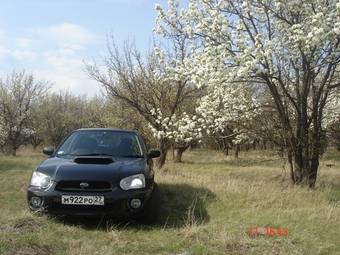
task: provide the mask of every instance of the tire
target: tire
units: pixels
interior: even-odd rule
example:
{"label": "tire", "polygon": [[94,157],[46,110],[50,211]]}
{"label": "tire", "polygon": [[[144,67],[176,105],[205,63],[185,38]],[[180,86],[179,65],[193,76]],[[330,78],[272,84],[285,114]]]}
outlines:
{"label": "tire", "polygon": [[157,184],[155,183],[154,182],[154,187],[150,198],[144,206],[144,207],[138,218],[141,223],[148,224],[152,224],[156,223],[158,218],[160,214],[161,202],[161,194]]}

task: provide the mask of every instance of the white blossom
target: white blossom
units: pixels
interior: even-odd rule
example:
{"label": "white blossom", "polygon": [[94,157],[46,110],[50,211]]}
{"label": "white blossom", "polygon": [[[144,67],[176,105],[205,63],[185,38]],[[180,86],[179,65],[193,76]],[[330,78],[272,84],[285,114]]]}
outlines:
{"label": "white blossom", "polygon": [[[315,65],[315,70],[317,70],[319,63],[315,52],[322,52],[327,42],[335,42],[339,40],[340,28],[340,2],[316,0],[306,1],[291,0],[287,1],[278,0],[272,1],[224,1],[189,0],[188,7],[179,13],[177,9],[178,5],[175,1],[168,1],[168,9],[157,6],[157,15],[156,26],[162,30],[161,37],[172,38],[177,33],[188,36],[190,40],[189,48],[192,54],[169,72],[173,79],[189,78],[191,82],[200,88],[204,88],[207,92],[205,96],[201,98],[196,111],[197,119],[195,125],[205,129],[207,134],[222,131],[229,123],[245,123],[255,118],[259,113],[257,109],[258,104],[249,93],[249,82],[239,82],[253,76],[260,77],[262,73],[270,76],[277,75],[281,72],[288,72],[293,62],[301,70],[301,50],[308,56],[316,56],[312,61]],[[339,113],[339,94],[329,97],[323,118],[323,126],[326,126],[334,120]],[[256,16],[258,30],[254,31],[251,23],[241,19],[242,15],[230,17],[230,12],[223,9],[233,8],[247,17]],[[291,85],[298,81],[294,75],[286,74],[290,81],[286,80],[287,92],[293,89]],[[298,11],[300,19],[292,23],[285,20],[285,15],[289,15]],[[329,61],[339,59],[339,50],[329,57]],[[312,109],[313,100],[312,95],[308,95],[308,109]],[[271,27],[268,29],[267,19],[271,20]],[[264,5],[268,4],[272,8],[268,10]],[[277,86],[277,80],[271,81]],[[339,66],[335,72],[340,73]],[[252,37],[247,29],[252,31]],[[236,140],[242,140],[239,135]],[[316,83],[320,82],[316,76]]]}

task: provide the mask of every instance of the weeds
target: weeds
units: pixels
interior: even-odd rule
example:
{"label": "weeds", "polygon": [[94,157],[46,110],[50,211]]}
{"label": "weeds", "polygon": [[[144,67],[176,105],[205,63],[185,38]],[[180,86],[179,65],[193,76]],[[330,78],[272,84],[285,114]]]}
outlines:
{"label": "weeds", "polygon": [[[184,163],[175,164],[167,162],[167,173],[156,173],[156,178],[163,197],[163,204],[159,224],[152,226],[146,226],[133,222],[123,222],[100,219],[93,220],[85,219],[72,220],[47,217],[38,217],[29,213],[26,204],[25,189],[32,171],[42,157],[21,155],[17,158],[9,157],[0,157],[0,254],[37,254],[41,255],[64,254],[88,255],[99,254],[164,254],[168,255],[181,254],[260,254],[277,255],[282,254],[329,255],[339,255],[340,203],[340,161],[339,152],[330,152],[321,164],[319,179],[315,191],[291,185],[289,175],[282,172],[282,159],[265,152],[257,152],[241,153],[237,163],[234,159],[230,159],[217,152],[196,150],[184,154]],[[267,238],[263,236],[251,239],[247,234],[249,226],[285,228],[289,229],[288,237]],[[324,162],[331,162],[335,166],[327,167]]]}

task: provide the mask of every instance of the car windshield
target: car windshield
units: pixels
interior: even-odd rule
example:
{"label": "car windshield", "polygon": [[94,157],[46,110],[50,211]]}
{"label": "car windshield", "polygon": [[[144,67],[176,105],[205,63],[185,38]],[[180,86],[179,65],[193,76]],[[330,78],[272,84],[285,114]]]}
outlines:
{"label": "car windshield", "polygon": [[129,157],[143,157],[141,146],[138,139],[136,134],[130,132],[110,131],[79,131],[71,134],[64,142],[61,146],[56,153],[56,157],[64,157],[66,158],[78,156],[98,156]]}

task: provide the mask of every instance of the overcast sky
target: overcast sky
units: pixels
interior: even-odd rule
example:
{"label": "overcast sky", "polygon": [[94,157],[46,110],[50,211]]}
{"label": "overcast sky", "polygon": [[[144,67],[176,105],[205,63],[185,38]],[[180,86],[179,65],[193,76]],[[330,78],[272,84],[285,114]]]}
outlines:
{"label": "overcast sky", "polygon": [[0,72],[1,78],[13,70],[18,71],[24,69],[35,74],[37,78],[52,81],[54,91],[65,90],[78,94],[93,95],[99,91],[99,86],[88,78],[84,70],[83,61],[89,61],[93,59],[100,60],[106,51],[106,35],[112,32],[119,43],[128,38],[134,40],[140,50],[145,50],[149,47],[152,40],[152,28],[154,27],[155,15],[154,7],[157,2],[164,6],[167,0],[1,0],[0,11]]}

